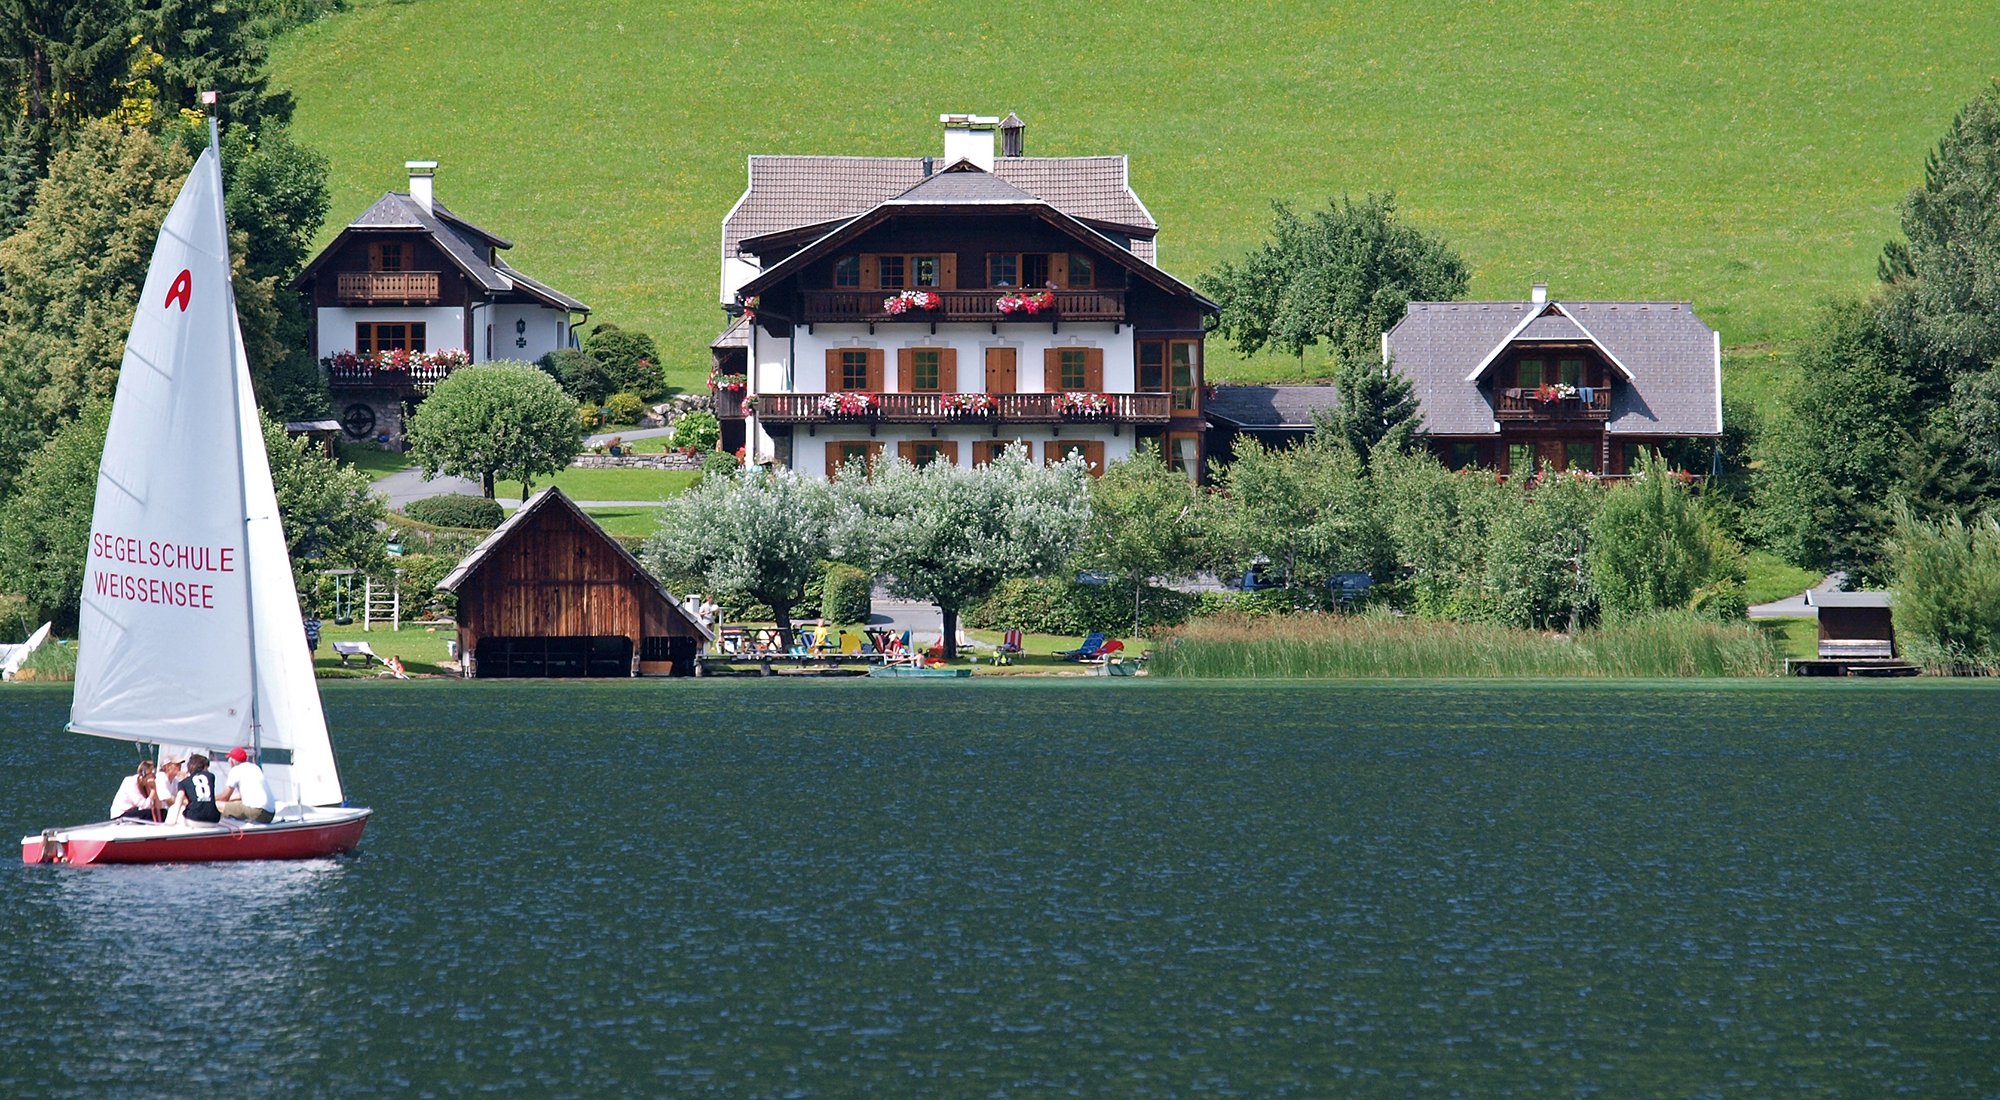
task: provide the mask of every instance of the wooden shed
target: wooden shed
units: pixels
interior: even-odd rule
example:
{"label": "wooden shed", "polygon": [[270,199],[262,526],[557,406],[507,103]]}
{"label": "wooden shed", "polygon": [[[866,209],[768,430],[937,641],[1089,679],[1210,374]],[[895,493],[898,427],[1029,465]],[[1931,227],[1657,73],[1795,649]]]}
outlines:
{"label": "wooden shed", "polygon": [[1891,658],[1897,656],[1890,594],[1886,592],[1850,592],[1813,590],[1806,593],[1806,602],[1818,612],[1819,655],[1823,658]]}
{"label": "wooden shed", "polygon": [[439,583],[438,590],[456,593],[459,654],[464,675],[485,678],[584,677],[695,674],[697,653],[714,635],[648,572],[637,559],[557,488],[536,493]]}

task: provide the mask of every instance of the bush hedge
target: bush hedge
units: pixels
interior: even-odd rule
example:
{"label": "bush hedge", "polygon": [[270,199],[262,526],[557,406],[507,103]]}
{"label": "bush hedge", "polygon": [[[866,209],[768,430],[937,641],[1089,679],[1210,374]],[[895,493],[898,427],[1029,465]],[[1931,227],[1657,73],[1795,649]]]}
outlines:
{"label": "bush hedge", "polygon": [[415,500],[404,505],[403,511],[406,516],[419,522],[440,527],[493,529],[505,519],[505,512],[496,501],[476,496],[454,494]]}
{"label": "bush hedge", "polygon": [[681,448],[694,448],[700,450],[713,450],[720,440],[720,422],[714,414],[705,410],[695,409],[684,414],[675,422],[672,438],[673,446]]}
{"label": "bush hedge", "polygon": [[872,591],[874,578],[864,571],[843,563],[829,563],[822,580],[820,607],[820,616],[834,624],[866,624],[872,613]]}
{"label": "bush hedge", "polygon": [[615,425],[632,425],[637,423],[646,410],[645,402],[638,394],[629,392],[612,393],[605,401],[604,409],[606,421]]}
{"label": "bush hedge", "polygon": [[[1095,630],[1123,635],[1132,630],[1134,590],[1125,584],[1082,585],[1066,578],[1023,578],[1004,581],[989,598],[963,613],[966,625],[982,629],[1020,629],[1028,633],[1080,636]],[[1202,597],[1148,584],[1140,595],[1141,626],[1175,625],[1206,609]]]}

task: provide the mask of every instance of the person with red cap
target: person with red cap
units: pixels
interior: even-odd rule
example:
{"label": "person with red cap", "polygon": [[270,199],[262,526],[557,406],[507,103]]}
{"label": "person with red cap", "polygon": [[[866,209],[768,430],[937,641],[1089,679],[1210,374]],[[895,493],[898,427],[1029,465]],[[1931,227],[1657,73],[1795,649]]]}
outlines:
{"label": "person with red cap", "polygon": [[239,745],[228,754],[231,765],[226,781],[228,785],[217,806],[222,816],[260,823],[268,823],[273,820],[276,807],[275,800],[260,766],[249,760],[247,751]]}

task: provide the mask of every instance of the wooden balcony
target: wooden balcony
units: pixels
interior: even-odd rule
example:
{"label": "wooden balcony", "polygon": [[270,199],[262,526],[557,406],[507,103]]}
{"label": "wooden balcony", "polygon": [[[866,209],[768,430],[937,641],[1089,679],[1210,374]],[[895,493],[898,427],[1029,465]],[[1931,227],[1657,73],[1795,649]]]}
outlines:
{"label": "wooden balcony", "polygon": [[940,308],[891,315],[884,310],[884,302],[896,295],[897,291],[859,291],[805,292],[803,323],[974,323],[1122,322],[1126,320],[1124,290],[1056,290],[1052,306],[1034,314],[1023,310],[1003,314],[996,303],[1013,291],[987,289],[974,291],[936,291],[943,302]]}
{"label": "wooden balcony", "polygon": [[1496,419],[1503,421],[1608,421],[1611,405],[1609,388],[1600,387],[1592,390],[1590,400],[1586,401],[1579,397],[1546,402],[1535,397],[1532,390],[1509,389],[1501,392],[1496,403]]}
{"label": "wooden balcony", "polygon": [[337,277],[337,297],[342,303],[415,305],[435,302],[438,298],[440,273],[436,272],[342,272]]}
{"label": "wooden balcony", "polygon": [[932,393],[875,393],[873,407],[864,412],[838,413],[827,410],[822,394],[757,394],[753,414],[766,423],[1004,424],[1011,423],[1078,423],[1165,424],[1171,416],[1170,395],[1162,393],[1103,393],[1106,407],[1100,410],[1078,408],[1063,394],[993,394],[990,409],[973,410],[944,407],[944,395]]}
{"label": "wooden balcony", "polygon": [[715,414],[719,419],[742,419],[745,415],[743,390],[732,391],[723,389],[714,392]]}

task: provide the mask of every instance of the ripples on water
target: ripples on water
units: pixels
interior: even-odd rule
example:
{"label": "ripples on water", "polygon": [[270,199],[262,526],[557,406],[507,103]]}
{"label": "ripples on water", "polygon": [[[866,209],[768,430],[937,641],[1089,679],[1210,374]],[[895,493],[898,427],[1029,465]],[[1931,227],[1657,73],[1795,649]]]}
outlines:
{"label": "ripples on water", "polygon": [[[379,811],[357,856],[310,864],[80,869],[9,866],[0,889],[0,1096],[856,1095],[1739,1096],[2000,1095],[2000,940],[1995,903],[1996,693],[1954,685],[1502,686],[709,683],[330,686],[327,702],[350,791]],[[0,693],[0,748],[17,765],[0,789],[0,816],[17,835],[102,813],[131,750],[59,733],[65,693],[21,687]]]}

